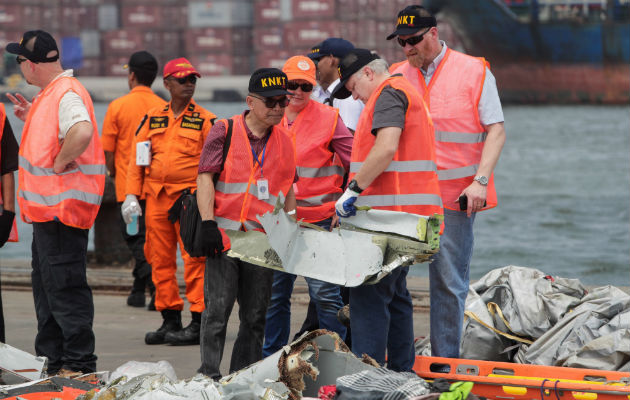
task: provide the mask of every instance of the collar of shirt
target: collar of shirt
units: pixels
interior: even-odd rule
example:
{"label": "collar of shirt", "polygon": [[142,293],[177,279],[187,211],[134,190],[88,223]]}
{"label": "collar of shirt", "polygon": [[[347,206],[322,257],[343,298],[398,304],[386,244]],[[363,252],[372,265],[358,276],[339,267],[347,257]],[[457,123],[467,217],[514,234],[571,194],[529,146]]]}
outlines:
{"label": "collar of shirt", "polygon": [[[149,87],[142,85],[138,85],[131,89],[130,93],[131,92],[152,92],[152,89]],[[170,102],[169,103],[170,105]]]}
{"label": "collar of shirt", "polygon": [[442,40],[439,41],[442,45],[442,49],[440,53],[438,54],[425,71],[424,69],[420,68],[421,71],[427,80],[430,80],[435,71],[444,57],[445,53],[446,53],[447,47],[446,43]]}
{"label": "collar of shirt", "polygon": [[250,141],[261,141],[267,137],[271,132],[273,128],[274,127],[269,128],[267,133],[265,136],[258,138],[260,137],[255,136],[247,125],[246,121],[246,117],[250,110],[245,110],[242,115],[243,124],[245,128],[246,133]]}
{"label": "collar of shirt", "polygon": [[60,74],[53,79],[53,81],[61,77],[73,77],[73,69],[69,69],[65,70]]}

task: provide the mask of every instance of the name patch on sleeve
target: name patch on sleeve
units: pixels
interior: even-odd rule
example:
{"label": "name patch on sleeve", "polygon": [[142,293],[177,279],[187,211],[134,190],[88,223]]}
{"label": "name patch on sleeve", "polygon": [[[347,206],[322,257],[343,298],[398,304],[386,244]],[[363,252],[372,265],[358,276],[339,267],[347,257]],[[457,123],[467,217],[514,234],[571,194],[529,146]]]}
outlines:
{"label": "name patch on sleeve", "polygon": [[149,120],[149,129],[153,129],[166,128],[168,127],[168,117],[150,117]]}
{"label": "name patch on sleeve", "polygon": [[188,116],[184,115],[182,118],[181,127],[184,128],[196,130],[197,130],[201,131],[204,120],[205,119],[193,116]]}

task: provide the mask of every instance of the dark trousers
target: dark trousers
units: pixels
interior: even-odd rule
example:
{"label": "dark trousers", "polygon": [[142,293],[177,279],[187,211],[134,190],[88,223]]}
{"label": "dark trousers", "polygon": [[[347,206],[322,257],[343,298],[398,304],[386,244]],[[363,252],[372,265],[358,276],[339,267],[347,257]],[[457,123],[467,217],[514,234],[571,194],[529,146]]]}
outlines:
{"label": "dark trousers", "polygon": [[88,239],[88,230],[70,227],[59,222],[52,221],[41,223],[33,223],[32,262],[32,287],[38,326],[38,332],[35,339],[36,356],[46,356],[48,360],[48,371],[53,373],[62,368],[78,371],[91,372],[96,371],[95,340],[92,328],[94,312],[92,292],[87,282],[86,271],[86,258]]}
{"label": "dark trousers", "polygon": [[221,374],[219,369],[224,349],[227,325],[234,303],[238,300],[240,325],[232,353],[229,372],[234,372],[262,359],[262,350],[266,312],[270,300],[273,276],[273,270],[244,262],[236,258],[228,257],[224,253],[218,258],[207,258],[204,282],[205,309],[202,314],[201,331],[201,358],[202,364],[198,371],[214,379],[220,378]]}
{"label": "dark trousers", "polygon": [[[145,218],[146,200],[140,200],[139,202],[142,210],[142,215],[138,217],[139,231],[137,235],[129,236],[126,231],[126,224],[122,217],[122,213],[119,213],[119,223],[121,227],[121,231],[124,239],[134,258],[135,264],[132,274],[135,279],[133,290],[136,291],[144,291],[146,285],[153,289],[153,284],[151,278],[151,266],[146,259],[144,250],[146,231]],[[118,203],[120,209],[122,202]]]}

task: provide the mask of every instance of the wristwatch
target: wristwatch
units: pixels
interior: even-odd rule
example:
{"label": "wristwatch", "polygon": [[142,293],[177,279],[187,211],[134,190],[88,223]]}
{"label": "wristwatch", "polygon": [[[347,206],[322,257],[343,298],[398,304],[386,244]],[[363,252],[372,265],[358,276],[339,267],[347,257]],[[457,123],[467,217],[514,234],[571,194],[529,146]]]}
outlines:
{"label": "wristwatch", "polygon": [[476,181],[482,185],[483,186],[487,186],[488,182],[488,178],[486,176],[480,175],[479,176],[475,176],[474,181]]}
{"label": "wristwatch", "polygon": [[360,193],[364,190],[360,188],[357,183],[355,179],[351,180],[348,186],[349,189],[354,191],[355,192],[360,194]]}

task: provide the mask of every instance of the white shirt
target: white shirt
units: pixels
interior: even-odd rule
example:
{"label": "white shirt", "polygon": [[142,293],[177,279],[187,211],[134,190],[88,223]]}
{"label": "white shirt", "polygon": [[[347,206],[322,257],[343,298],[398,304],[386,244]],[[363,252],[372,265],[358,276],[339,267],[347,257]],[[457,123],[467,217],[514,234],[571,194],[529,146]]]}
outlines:
{"label": "white shirt", "polygon": [[[478,112],[481,123],[486,126],[495,123],[504,122],[504,117],[498,92],[495,79],[490,70],[486,66],[486,73],[482,91],[478,107]],[[447,50],[447,46],[445,42],[441,40],[442,49],[426,70],[419,68],[425,78],[425,83],[428,85],[433,75],[443,58]]]}
{"label": "white shirt", "polygon": [[[59,105],[58,115],[59,121],[59,133],[58,137],[60,141],[64,139],[67,133],[72,126],[79,122],[86,121],[91,123],[90,115],[81,97],[76,93],[72,91],[68,91],[62,98]],[[62,77],[73,77],[73,70],[69,69],[58,75],[55,79]]]}
{"label": "white shirt", "polygon": [[[356,131],[356,127],[358,123],[359,117],[364,107],[363,101],[355,100],[351,97],[344,99],[332,99],[332,107],[337,108],[340,116],[346,126],[353,131]],[[331,104],[325,102],[331,95],[333,91],[340,81],[340,79],[336,79],[325,91],[319,84],[315,87],[311,95],[311,98],[316,101],[325,104]]]}

